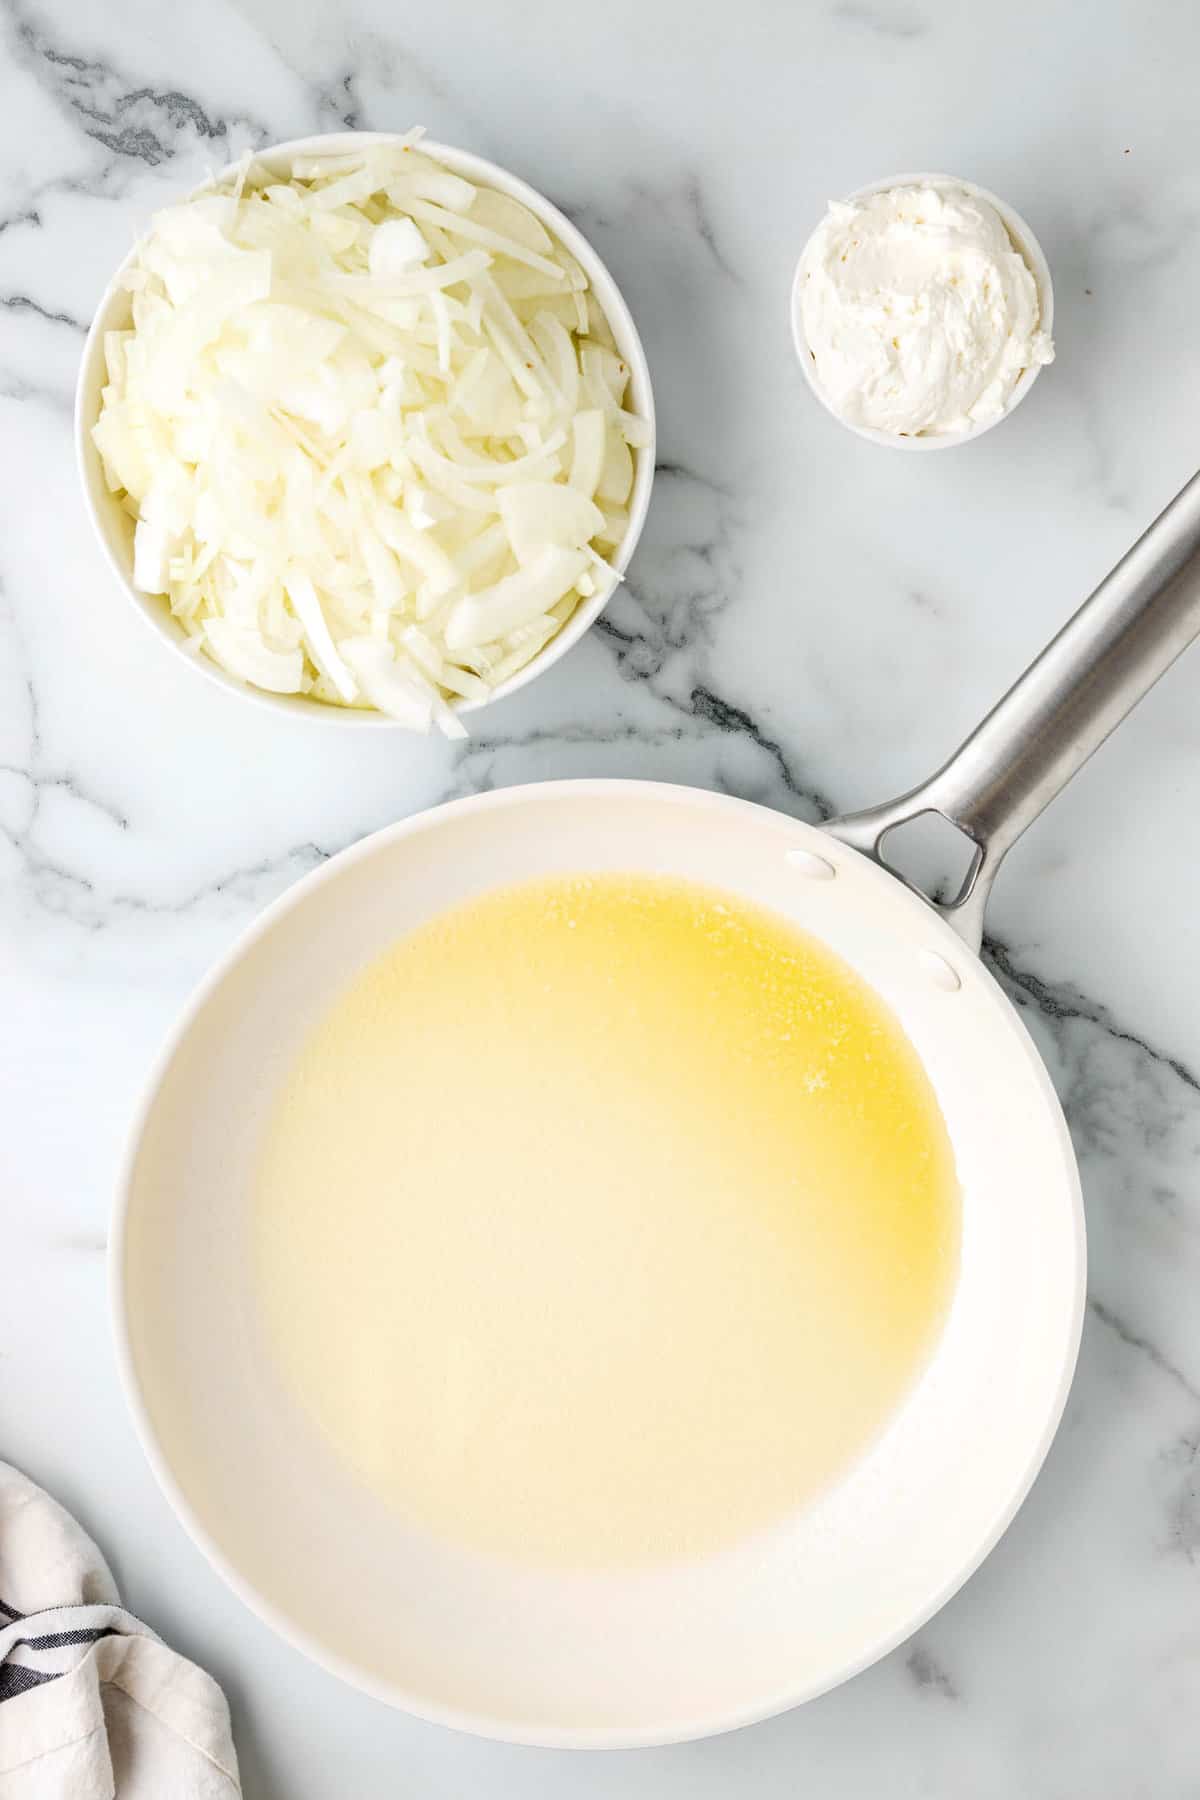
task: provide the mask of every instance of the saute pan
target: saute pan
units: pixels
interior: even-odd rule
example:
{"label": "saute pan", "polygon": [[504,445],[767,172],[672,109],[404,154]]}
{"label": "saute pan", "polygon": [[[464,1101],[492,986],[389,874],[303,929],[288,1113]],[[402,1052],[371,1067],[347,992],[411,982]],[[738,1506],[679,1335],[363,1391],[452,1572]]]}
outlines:
{"label": "saute pan", "polygon": [[[816,828],[738,800],[678,787],[610,780],[542,784],[459,800],[375,834],[301,882],[267,912],[201,986],[155,1069],[121,1181],[112,1261],[117,1350],[138,1429],[159,1481],[193,1537],[241,1597],[293,1644],[357,1687],[427,1718],[510,1740],[561,1746],[640,1745],[703,1736],[780,1711],[824,1691],[890,1650],[945,1602],[1001,1536],[1040,1467],[1063,1408],[1077,1352],[1084,1295],[1084,1230],[1077,1170],[1058,1100],[1016,1012],[978,959],[987,891],[1009,846],[1200,629],[1200,477],[1185,489],[960,750],[930,781],[895,803]],[[347,978],[410,926],[497,883],[602,868],[671,873],[725,886],[814,932],[868,980],[898,1016],[932,1078],[953,1142],[963,1193],[962,1271],[943,1336],[921,1380],[883,1435],[834,1488],[785,1524],[710,1559],[634,1571],[542,1572],[468,1555],[405,1528],[346,1475],[283,1391],[263,1347],[246,1257],[249,1175],[265,1110],[297,1044]],[[882,866],[889,831],[928,810],[941,814],[970,839],[974,859],[961,891],[936,907]]]}

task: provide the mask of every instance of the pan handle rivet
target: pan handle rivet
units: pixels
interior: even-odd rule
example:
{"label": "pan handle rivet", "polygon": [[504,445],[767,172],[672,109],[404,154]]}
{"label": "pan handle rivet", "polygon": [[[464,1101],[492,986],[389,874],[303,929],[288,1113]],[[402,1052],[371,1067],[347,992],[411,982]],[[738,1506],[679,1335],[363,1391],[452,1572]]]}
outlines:
{"label": "pan handle rivet", "polygon": [[937,952],[925,949],[919,951],[919,960],[922,967],[936,985],[948,992],[958,991],[962,987],[961,977],[947,960]]}
{"label": "pan handle rivet", "polygon": [[786,853],[785,859],[792,868],[811,879],[825,881],[835,878],[837,871],[833,864],[820,855],[802,848],[794,848]]}

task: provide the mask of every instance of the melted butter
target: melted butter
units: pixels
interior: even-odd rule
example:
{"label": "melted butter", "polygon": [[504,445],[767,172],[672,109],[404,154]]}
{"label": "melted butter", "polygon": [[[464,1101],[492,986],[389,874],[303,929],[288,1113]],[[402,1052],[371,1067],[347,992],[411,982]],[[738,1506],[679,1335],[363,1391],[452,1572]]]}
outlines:
{"label": "melted butter", "polygon": [[668,879],[607,876],[547,881],[496,891],[416,929],[365,970],[318,1023],[288,1078],[265,1137],[255,1212],[257,1267],[269,1338],[290,1386],[337,1452],[408,1521],[466,1547],[552,1564],[628,1563],[714,1551],[797,1510],[861,1453],[910,1389],[942,1326],[957,1269],[959,1206],[950,1142],[930,1083],[894,1016],[840,959],[781,920],[719,891]]}

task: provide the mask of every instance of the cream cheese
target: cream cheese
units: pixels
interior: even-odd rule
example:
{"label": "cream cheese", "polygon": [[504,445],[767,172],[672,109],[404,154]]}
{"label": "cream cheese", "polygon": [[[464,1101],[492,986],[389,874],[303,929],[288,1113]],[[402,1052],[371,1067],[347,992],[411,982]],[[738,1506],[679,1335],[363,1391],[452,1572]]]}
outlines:
{"label": "cream cheese", "polygon": [[957,434],[996,420],[1008,410],[1023,371],[1053,360],[1053,344],[1042,323],[1038,283],[993,205],[964,187],[917,185],[892,188],[848,202],[833,202],[802,258],[799,293],[801,321],[817,384],[835,412],[846,422],[898,435]]}

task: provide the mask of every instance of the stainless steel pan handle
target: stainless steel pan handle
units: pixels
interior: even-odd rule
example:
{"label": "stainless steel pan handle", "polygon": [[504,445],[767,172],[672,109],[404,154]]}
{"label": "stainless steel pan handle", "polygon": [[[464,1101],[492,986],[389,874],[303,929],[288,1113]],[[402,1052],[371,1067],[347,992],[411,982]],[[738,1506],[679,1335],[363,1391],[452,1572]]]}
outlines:
{"label": "stainless steel pan handle", "polygon": [[952,757],[931,779],[893,802],[829,821],[826,827],[837,838],[887,866],[881,849],[890,830],[928,812],[940,814],[964,833],[976,846],[972,863],[956,897],[936,908],[974,951],[981,945],[986,902],[1004,854],[1200,631],[1200,473],[1188,483]]}

